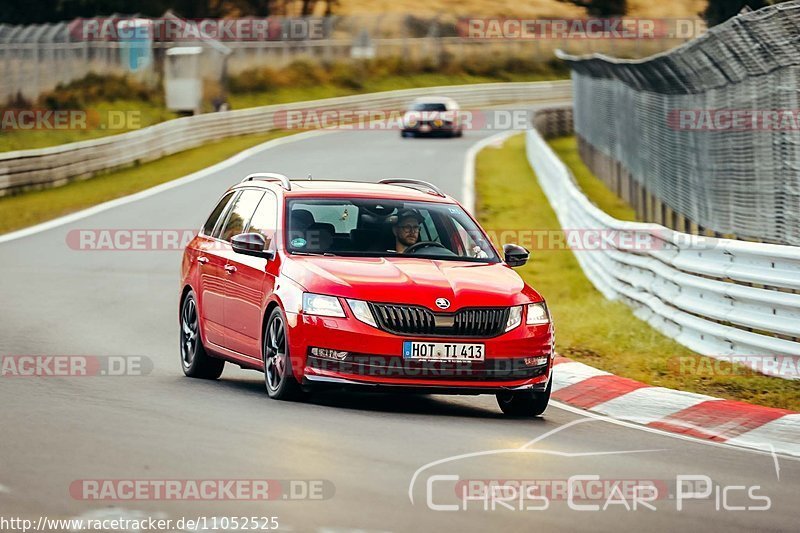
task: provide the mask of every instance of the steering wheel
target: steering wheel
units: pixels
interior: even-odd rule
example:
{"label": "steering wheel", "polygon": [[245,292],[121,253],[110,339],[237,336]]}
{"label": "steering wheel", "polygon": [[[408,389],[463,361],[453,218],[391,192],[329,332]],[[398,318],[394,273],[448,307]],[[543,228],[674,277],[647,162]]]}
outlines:
{"label": "steering wheel", "polygon": [[431,247],[437,247],[445,249],[449,251],[447,247],[438,242],[432,241],[421,241],[412,245],[405,249],[404,254],[412,254],[419,250]]}

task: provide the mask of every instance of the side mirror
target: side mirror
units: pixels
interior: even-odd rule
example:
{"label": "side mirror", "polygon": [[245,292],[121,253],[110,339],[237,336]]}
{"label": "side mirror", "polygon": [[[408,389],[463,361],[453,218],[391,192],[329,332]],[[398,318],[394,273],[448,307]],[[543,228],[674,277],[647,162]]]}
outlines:
{"label": "side mirror", "polygon": [[529,252],[523,247],[516,244],[504,244],[503,249],[506,263],[510,266],[513,267],[523,266],[529,259]]}
{"label": "side mirror", "polygon": [[243,233],[233,237],[231,242],[233,251],[245,255],[268,259],[273,259],[275,255],[274,251],[269,250],[265,250],[266,245],[266,241],[262,235],[258,233]]}

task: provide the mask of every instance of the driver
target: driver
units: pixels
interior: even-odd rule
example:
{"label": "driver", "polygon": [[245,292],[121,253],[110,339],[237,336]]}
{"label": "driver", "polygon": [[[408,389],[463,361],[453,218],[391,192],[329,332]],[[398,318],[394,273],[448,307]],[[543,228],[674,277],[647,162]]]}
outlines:
{"label": "driver", "polygon": [[400,253],[404,253],[407,248],[419,242],[420,238],[420,225],[424,220],[420,213],[412,209],[404,209],[398,213],[396,222],[392,229],[396,240],[395,247],[396,252]]}

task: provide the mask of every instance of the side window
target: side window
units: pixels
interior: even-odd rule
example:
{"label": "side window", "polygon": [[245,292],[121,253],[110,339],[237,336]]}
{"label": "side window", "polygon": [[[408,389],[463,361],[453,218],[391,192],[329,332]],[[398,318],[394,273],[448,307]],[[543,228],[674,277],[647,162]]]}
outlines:
{"label": "side window", "polygon": [[251,189],[248,189],[243,191],[235,201],[229,212],[228,217],[223,228],[218,237],[222,240],[230,242],[233,236],[242,233],[250,220],[257,206],[265,192]]}
{"label": "side window", "polygon": [[270,244],[277,224],[277,200],[273,193],[267,191],[256,209],[249,226],[248,232],[260,233],[264,237],[267,242],[267,248]]}
{"label": "side window", "polygon": [[230,192],[221,199],[210,215],[203,227],[202,232],[203,235],[212,235],[217,222],[231,199],[234,193]]}

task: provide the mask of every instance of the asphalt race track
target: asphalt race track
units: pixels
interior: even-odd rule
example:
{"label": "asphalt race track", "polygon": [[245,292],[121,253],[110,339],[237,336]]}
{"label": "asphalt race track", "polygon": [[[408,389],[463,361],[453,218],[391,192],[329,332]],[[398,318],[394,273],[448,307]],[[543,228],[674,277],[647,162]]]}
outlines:
{"label": "asphalt race track", "polygon": [[[776,530],[797,527],[800,463],[793,459],[690,440],[599,420],[553,404],[541,420],[504,419],[493,397],[416,396],[329,392],[314,396],[308,404],[269,401],[260,373],[228,365],[221,379],[212,383],[183,377],[178,352],[178,275],[180,251],[84,251],[70,248],[67,237],[75,229],[198,229],[223,191],[251,171],[274,171],[291,175],[368,180],[400,176],[428,179],[461,199],[464,156],[469,147],[492,132],[466,132],[462,139],[403,139],[393,132],[333,132],[285,143],[204,177],[51,229],[0,244],[0,355],[142,356],[153,370],[143,376],[48,377],[0,377],[0,515],[50,518],[106,515],[178,517],[275,516],[286,531],[422,531],[677,530],[732,531]],[[619,503],[602,510],[605,499],[577,503],[599,505],[601,510],[574,510],[563,494],[537,501],[510,498],[485,511],[482,501],[468,501],[467,510],[432,509],[430,505],[458,505],[455,480],[564,480],[577,475],[595,475],[604,480],[648,480],[661,488],[657,499],[632,511]],[[69,491],[76,480],[141,480],[258,479],[285,480],[273,501],[84,500]],[[677,502],[675,482],[679,475],[707,476],[713,481],[708,499]],[[302,497],[307,487],[323,487],[321,500]],[[766,510],[731,510],[766,506]]]}

